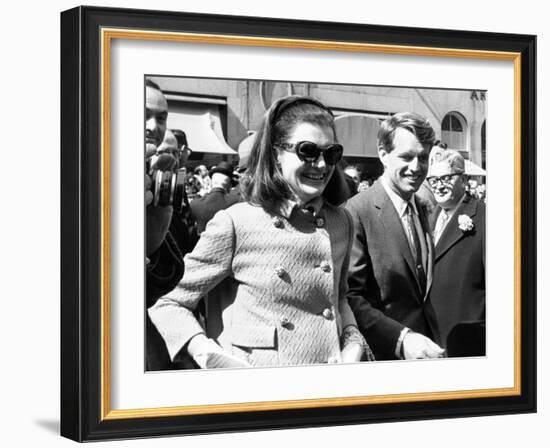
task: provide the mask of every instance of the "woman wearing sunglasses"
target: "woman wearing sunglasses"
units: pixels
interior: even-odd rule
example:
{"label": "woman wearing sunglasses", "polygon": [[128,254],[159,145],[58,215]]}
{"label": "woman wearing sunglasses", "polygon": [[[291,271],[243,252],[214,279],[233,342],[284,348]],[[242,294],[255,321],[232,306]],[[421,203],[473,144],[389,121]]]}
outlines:
{"label": "woman wearing sunglasses", "polygon": [[[312,98],[292,96],[277,100],[267,112],[257,135],[241,185],[244,201],[220,212],[211,220],[193,252],[186,257],[184,277],[175,290],[157,302],[148,312],[164,339],[171,357],[176,360],[187,350],[201,368],[316,364],[358,361],[371,351],[357,329],[355,319],[345,297],[348,264],[352,238],[352,221],[346,211],[336,206],[346,198],[343,172],[338,166],[344,149],[336,142],[333,115],[323,104]],[[200,325],[193,313],[198,303],[208,292],[206,325]]]}

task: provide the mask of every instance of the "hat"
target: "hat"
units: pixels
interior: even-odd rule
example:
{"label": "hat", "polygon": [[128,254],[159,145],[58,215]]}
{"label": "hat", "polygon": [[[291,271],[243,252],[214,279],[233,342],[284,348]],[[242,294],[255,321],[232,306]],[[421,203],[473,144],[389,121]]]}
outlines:
{"label": "hat", "polygon": [[215,173],[220,173],[225,175],[231,178],[233,178],[233,174],[234,170],[232,164],[226,161],[221,161],[214,167],[209,170],[209,175],[211,176]]}
{"label": "hat", "polygon": [[462,155],[457,151],[450,149],[444,149],[440,147],[434,147],[430,156],[430,164],[428,176],[439,176],[453,174],[463,174],[465,171],[465,161]]}

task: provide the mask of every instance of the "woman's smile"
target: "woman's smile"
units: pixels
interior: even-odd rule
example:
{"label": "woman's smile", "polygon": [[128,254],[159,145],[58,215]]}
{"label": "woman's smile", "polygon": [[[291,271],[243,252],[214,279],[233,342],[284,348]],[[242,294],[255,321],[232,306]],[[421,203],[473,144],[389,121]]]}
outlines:
{"label": "woman's smile", "polygon": [[[283,150],[278,153],[278,159],[283,177],[287,183],[295,197],[301,202],[306,203],[322,194],[330,179],[334,170],[334,165],[327,165],[322,154],[314,162],[305,162],[301,160],[296,153]],[[293,144],[302,141],[306,141],[314,143],[321,146],[325,146],[335,142],[333,130],[329,127],[303,122],[296,125],[290,135],[286,143]]]}

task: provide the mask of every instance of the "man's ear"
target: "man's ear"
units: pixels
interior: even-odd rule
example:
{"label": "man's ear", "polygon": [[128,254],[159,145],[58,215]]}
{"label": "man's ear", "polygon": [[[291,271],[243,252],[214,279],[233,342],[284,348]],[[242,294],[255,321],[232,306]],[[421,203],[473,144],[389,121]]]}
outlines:
{"label": "man's ear", "polygon": [[383,146],[378,146],[378,155],[381,162],[384,167],[384,169],[387,165],[386,163],[386,159],[389,153],[386,150]]}

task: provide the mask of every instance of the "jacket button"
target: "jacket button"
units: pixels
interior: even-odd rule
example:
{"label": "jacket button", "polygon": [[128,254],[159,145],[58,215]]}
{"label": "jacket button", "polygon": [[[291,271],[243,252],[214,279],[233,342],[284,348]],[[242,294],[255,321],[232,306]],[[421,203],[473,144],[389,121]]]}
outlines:
{"label": "jacket button", "polygon": [[320,228],[324,226],[325,221],[324,218],[320,217],[317,217],[315,221],[316,227]]}
{"label": "jacket button", "polygon": [[284,226],[283,220],[278,217],[274,217],[272,221],[274,226],[277,228],[283,228]]}
{"label": "jacket button", "polygon": [[275,271],[278,277],[282,278],[286,273],[285,269],[282,267],[280,266],[276,268]]}
{"label": "jacket button", "polygon": [[326,273],[330,273],[331,271],[331,267],[328,261],[323,261],[320,266],[322,271]]}
{"label": "jacket button", "polygon": [[332,320],[333,316],[333,313],[331,309],[329,308],[325,308],[322,313],[324,318],[328,320]]}
{"label": "jacket button", "polygon": [[289,326],[290,322],[288,318],[284,317],[283,316],[280,320],[280,325],[285,328]]}

